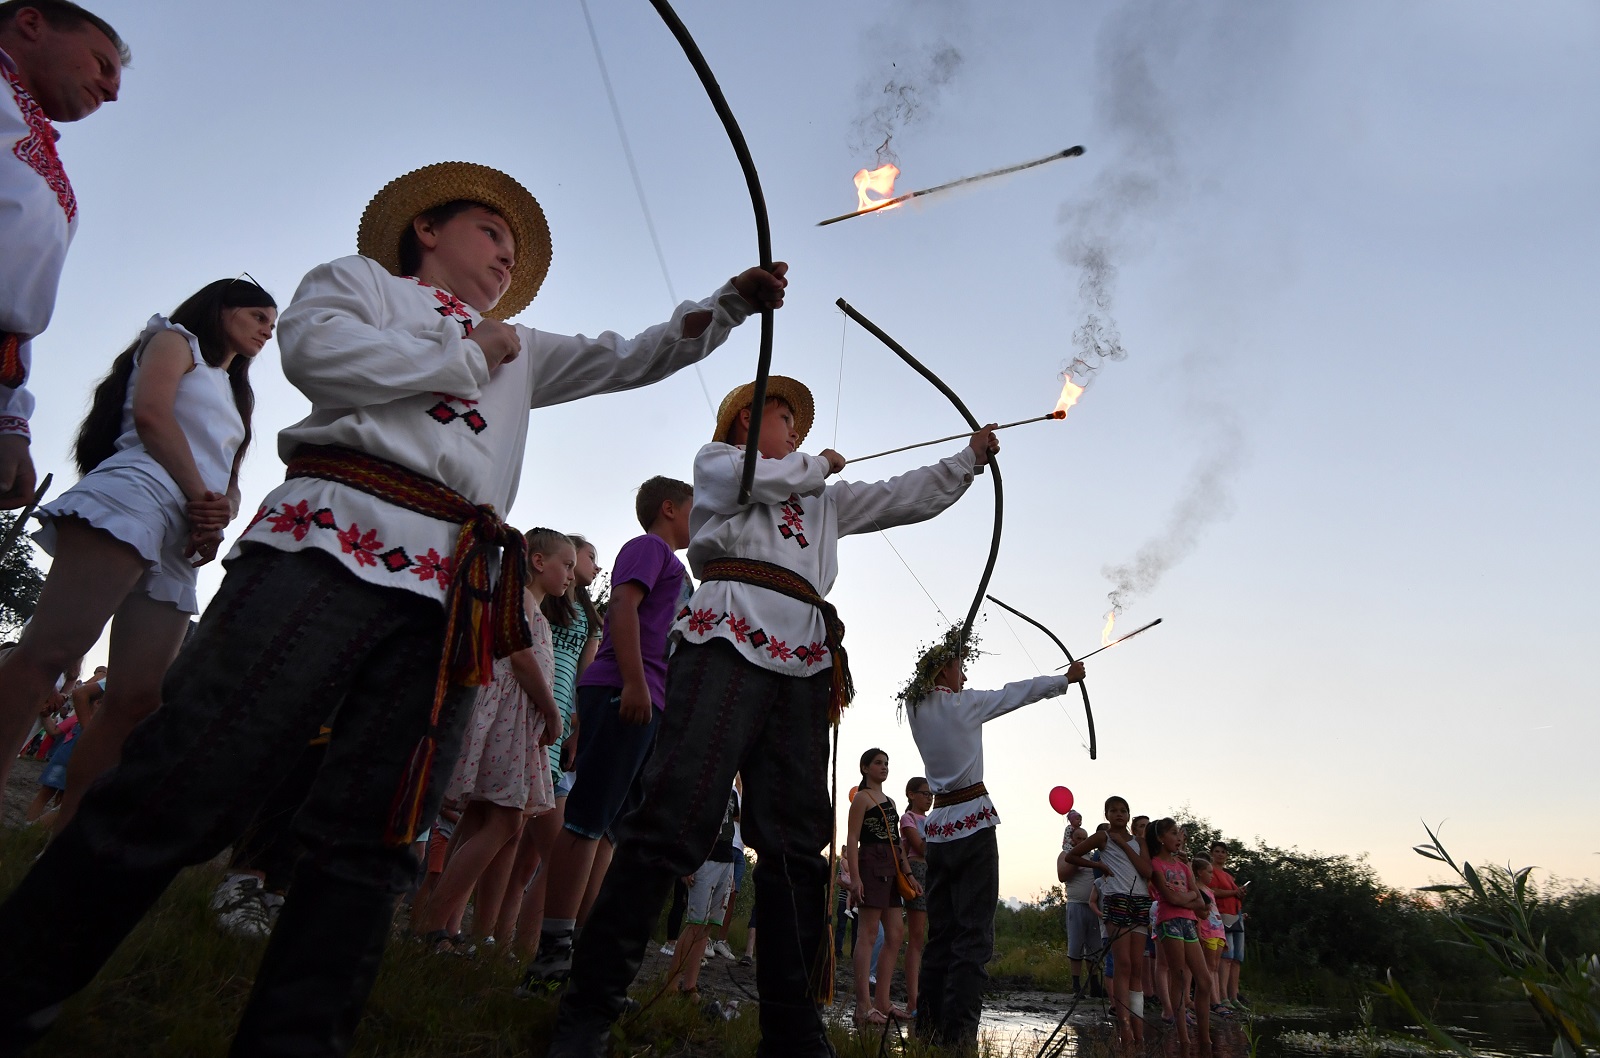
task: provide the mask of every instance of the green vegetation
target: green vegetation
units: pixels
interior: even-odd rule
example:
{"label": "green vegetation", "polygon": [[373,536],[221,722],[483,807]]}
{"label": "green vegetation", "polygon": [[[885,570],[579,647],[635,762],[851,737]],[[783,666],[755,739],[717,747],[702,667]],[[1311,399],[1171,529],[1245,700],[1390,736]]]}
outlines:
{"label": "green vegetation", "polygon": [[[24,527],[0,556],[0,640],[9,640],[15,638],[22,626],[33,613],[44,583],[44,574],[34,565],[32,544]],[[0,541],[7,536],[20,514],[7,519],[0,518]]]}
{"label": "green vegetation", "polygon": [[[1487,895],[1478,897],[1469,884],[1417,893],[1384,885],[1364,858],[1312,853],[1231,839],[1202,817],[1179,812],[1191,849],[1203,849],[1219,838],[1231,846],[1230,874],[1252,883],[1248,899],[1247,956],[1241,981],[1244,992],[1280,998],[1352,1005],[1370,993],[1370,983],[1391,974],[1426,997],[1471,1000],[1520,998],[1524,991],[1500,961],[1484,958],[1484,947],[1462,942],[1461,923],[1484,913],[1476,905],[1494,897],[1492,887],[1501,878],[1520,897],[1525,936],[1541,938],[1551,965],[1570,967],[1587,954],[1600,952],[1600,887],[1548,885],[1537,889],[1525,870],[1513,876],[1495,870],[1478,875]],[[997,956],[989,971],[1008,986],[1062,990],[1070,981],[1062,913],[1065,893],[1056,885],[1020,909],[998,908],[996,922]]]}

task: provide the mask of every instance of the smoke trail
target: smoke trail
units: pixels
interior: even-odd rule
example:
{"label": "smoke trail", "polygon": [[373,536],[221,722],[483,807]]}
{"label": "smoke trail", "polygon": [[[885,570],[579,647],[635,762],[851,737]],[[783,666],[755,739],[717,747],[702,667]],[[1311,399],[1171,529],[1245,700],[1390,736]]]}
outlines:
{"label": "smoke trail", "polygon": [[[1142,233],[1170,212],[1188,193],[1189,177],[1179,164],[1174,134],[1176,105],[1152,71],[1171,71],[1181,44],[1198,36],[1193,14],[1159,2],[1121,6],[1108,20],[1097,43],[1096,80],[1100,87],[1095,102],[1097,123],[1110,133],[1111,158],[1083,200],[1066,205],[1060,213],[1065,232],[1058,251],[1077,274],[1080,321],[1072,332],[1073,357],[1063,368],[1063,376],[1086,388],[1106,363],[1127,357],[1115,313],[1119,261],[1128,257]],[[1112,585],[1107,636],[1113,621],[1133,599],[1153,589],[1170,569],[1194,552],[1208,527],[1233,511],[1232,483],[1243,460],[1245,445],[1237,414],[1211,391],[1215,378],[1201,371],[1192,391],[1207,393],[1199,458],[1160,531],[1139,546],[1129,560],[1103,568]]]}
{"label": "smoke trail", "polygon": [[1208,526],[1231,515],[1233,508],[1232,482],[1243,461],[1245,447],[1242,431],[1232,413],[1221,413],[1208,440],[1208,450],[1203,453],[1160,532],[1144,542],[1127,562],[1103,567],[1102,574],[1115,585],[1108,595],[1111,616],[1120,615],[1132,599],[1153,589],[1168,571],[1195,551]]}
{"label": "smoke trail", "polygon": [[[965,10],[954,4],[934,4],[943,11],[928,11],[929,4],[901,5],[916,10],[896,11],[867,33],[867,45],[874,56],[888,56],[887,68],[864,78],[859,87],[863,110],[853,123],[852,152],[874,152],[879,166],[898,160],[890,143],[903,129],[925,119],[964,65],[964,56],[953,42],[964,35]],[[912,39],[915,33],[925,39]]]}

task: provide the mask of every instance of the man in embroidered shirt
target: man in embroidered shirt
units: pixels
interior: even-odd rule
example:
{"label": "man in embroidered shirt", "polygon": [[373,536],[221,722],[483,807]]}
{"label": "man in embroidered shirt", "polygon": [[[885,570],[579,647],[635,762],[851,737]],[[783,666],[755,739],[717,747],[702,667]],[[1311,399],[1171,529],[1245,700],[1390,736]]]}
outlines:
{"label": "man in embroidered shirt", "polygon": [[819,987],[829,987],[826,933],[830,807],[826,781],[827,729],[848,697],[849,681],[841,654],[842,624],[824,597],[834,584],[839,537],[932,518],[960,498],[998,444],[989,428],[975,432],[969,444],[940,462],[879,483],[826,482],[846,464],[836,451],[809,456],[796,450],[813,422],[813,401],[807,388],[789,377],[770,377],[751,504],[737,503],[754,386],[737,388],[723,400],[712,441],[697,454],[689,563],[702,583],[678,615],[661,732],[642,778],[643,802],[619,822],[614,860],[577,948],[550,1052],[553,1058],[591,1058],[604,1052],[609,1026],[621,1012],[663,900],[675,879],[694,872],[716,837],[734,774],[744,775],[743,837],[759,856],[755,877],[762,1056],[830,1054],[816,1002]]}
{"label": "man in embroidered shirt", "polygon": [[[747,270],[705,301],[680,305],[670,320],[637,336],[566,337],[499,322],[531,302],[549,263],[549,233],[534,197],[504,173],[467,163],[440,163],[393,180],[370,203],[357,236],[361,254],[312,269],[280,320],[280,354],[286,375],[313,403],[309,417],[279,435],[290,478],[272,492],[232,555],[221,587],[164,683],[164,706],[129,737],[120,765],[89,791],[80,809],[0,909],[0,1039],[14,1048],[44,1030],[65,998],[85,985],[184,865],[208,861],[240,834],[258,805],[331,713],[337,717],[323,764],[293,823],[305,849],[272,934],[231,1052],[235,1055],[339,1055],[347,1052],[389,934],[395,901],[417,878],[412,840],[437,811],[477,683],[486,680],[489,656],[526,646],[520,535],[498,521],[515,496],[530,408],[642,385],[704,358],[755,307],[781,304],[783,268]],[[40,916],[37,908],[66,899],[77,910],[65,923]],[[492,584],[490,563],[498,554],[501,576]]]}
{"label": "man in embroidered shirt", "polygon": [[66,0],[13,0],[0,4],[0,439],[0,510],[21,507],[31,499],[36,479],[29,449],[29,423],[35,400],[26,387],[31,359],[31,343],[50,322],[66,252],[77,225],[77,203],[55,147],[58,134],[50,123],[79,121],[118,96],[122,66],[130,60],[129,50],[109,23]]}
{"label": "man in embroidered shirt", "polygon": [[926,826],[927,837],[929,938],[923,956],[917,1035],[936,1044],[969,1049],[975,1048],[987,963],[992,955],[994,909],[998,900],[997,814],[983,784],[982,724],[1030,703],[1065,693],[1071,684],[1084,678],[1084,666],[1076,661],[1065,674],[1014,682],[992,691],[964,689],[965,644],[960,642],[960,626],[918,660],[918,677],[904,693],[906,713],[935,798]]}

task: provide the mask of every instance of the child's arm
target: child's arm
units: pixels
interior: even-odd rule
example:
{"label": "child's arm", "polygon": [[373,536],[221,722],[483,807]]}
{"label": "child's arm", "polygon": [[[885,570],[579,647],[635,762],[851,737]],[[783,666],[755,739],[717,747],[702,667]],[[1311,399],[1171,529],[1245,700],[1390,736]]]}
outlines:
{"label": "child's arm", "polygon": [[926,857],[926,844],[924,836],[916,826],[901,824],[900,828],[902,843],[908,853],[920,857]]}
{"label": "child's arm", "polygon": [[887,480],[872,483],[841,481],[827,487],[837,503],[839,534],[843,536],[924,521],[942,512],[962,496],[971,484],[977,464],[975,454],[970,446],[938,463],[917,469]]}
{"label": "child's arm", "polygon": [[854,901],[859,904],[862,897],[861,873],[859,867],[859,842],[861,829],[866,812],[869,807],[870,795],[864,791],[859,791],[852,801],[847,821],[846,861],[849,874],[848,888]]}
{"label": "child's arm", "polygon": [[607,627],[623,682],[619,706],[619,717],[626,723],[643,725],[649,722],[653,706],[642,660],[640,624],[638,609],[646,594],[644,586],[634,581],[628,581],[614,587],[611,604],[607,614]]}
{"label": "child's arm", "polygon": [[1065,693],[1069,689],[1071,681],[1067,674],[1036,677],[1010,683],[996,690],[965,690],[960,692],[965,704],[969,702],[982,722],[986,722],[1029,704]]}
{"label": "child's arm", "polygon": [[1087,859],[1087,853],[1105,847],[1105,832],[1098,831],[1072,847],[1070,851],[1062,854],[1068,863],[1078,867],[1105,874],[1111,873],[1110,867],[1102,862]]}
{"label": "child's arm", "polygon": [[591,338],[583,335],[568,336],[519,328],[530,351],[531,406],[536,408],[559,404],[595,394],[627,390],[651,384],[703,359],[725,341],[730,332],[750,315],[752,308],[730,281],[703,301],[681,303],[666,322],[650,327],[630,340],[610,330]]}
{"label": "child's arm", "polygon": [[554,743],[561,735],[561,717],[550,686],[531,648],[511,653],[509,660],[512,672],[516,680],[544,721],[544,728],[539,741],[540,747],[546,747]]}
{"label": "child's arm", "polygon": [[1141,851],[1134,849],[1131,843],[1122,835],[1113,833],[1109,830],[1105,832],[1110,840],[1115,840],[1141,877],[1147,879],[1151,878],[1152,870],[1150,858]]}
{"label": "child's arm", "polygon": [[381,404],[420,393],[444,393],[475,400],[499,362],[499,351],[492,353],[464,335],[460,320],[442,316],[424,326],[385,330],[379,326],[384,298],[379,285],[388,281],[378,265],[363,258],[347,257],[318,267],[309,272],[279,320],[278,337],[280,360],[285,377],[313,402],[324,407],[350,408]]}
{"label": "child's arm", "polygon": [[[745,455],[743,448],[716,442],[702,446],[697,454],[694,467],[695,505],[697,510],[733,516],[744,508],[737,502]],[[751,496],[752,503],[783,503],[792,495],[812,495],[822,490],[831,467],[824,457],[795,452],[781,459],[758,458]]]}

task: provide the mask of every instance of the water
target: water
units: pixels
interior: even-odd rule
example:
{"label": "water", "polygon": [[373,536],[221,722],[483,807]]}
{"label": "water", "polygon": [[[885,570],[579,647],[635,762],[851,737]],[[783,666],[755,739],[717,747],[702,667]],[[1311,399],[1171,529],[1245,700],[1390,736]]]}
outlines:
{"label": "water", "polygon": [[[1249,1030],[1256,1040],[1255,1058],[1370,1058],[1364,1050],[1351,1045],[1350,1036],[1363,1029],[1358,1011],[1309,1006],[1287,1007],[1273,1005],[1250,1021]],[[1445,1003],[1430,1011],[1438,1024],[1486,1058],[1542,1058],[1550,1053],[1551,1041],[1526,1003],[1471,1004]],[[1055,993],[1016,992],[987,997],[981,1033],[994,1055],[1024,1058],[1037,1054],[1054,1032],[1056,1045],[1064,1041],[1057,1027],[1070,1004],[1070,997]],[[1102,1002],[1086,1000],[1073,1009],[1064,1029],[1065,1041],[1059,1053],[1074,1058],[1112,1054],[1115,1034]],[[1213,1019],[1213,1036],[1217,1058],[1249,1058],[1251,1047],[1243,1019],[1228,1021]],[[1424,1034],[1401,1015],[1387,1016],[1381,1012],[1374,1018],[1385,1039]],[[1176,1044],[1176,1037],[1156,1024],[1146,1027],[1147,1049],[1163,1051]],[[1386,1058],[1404,1058],[1404,1050],[1388,1050]]]}

